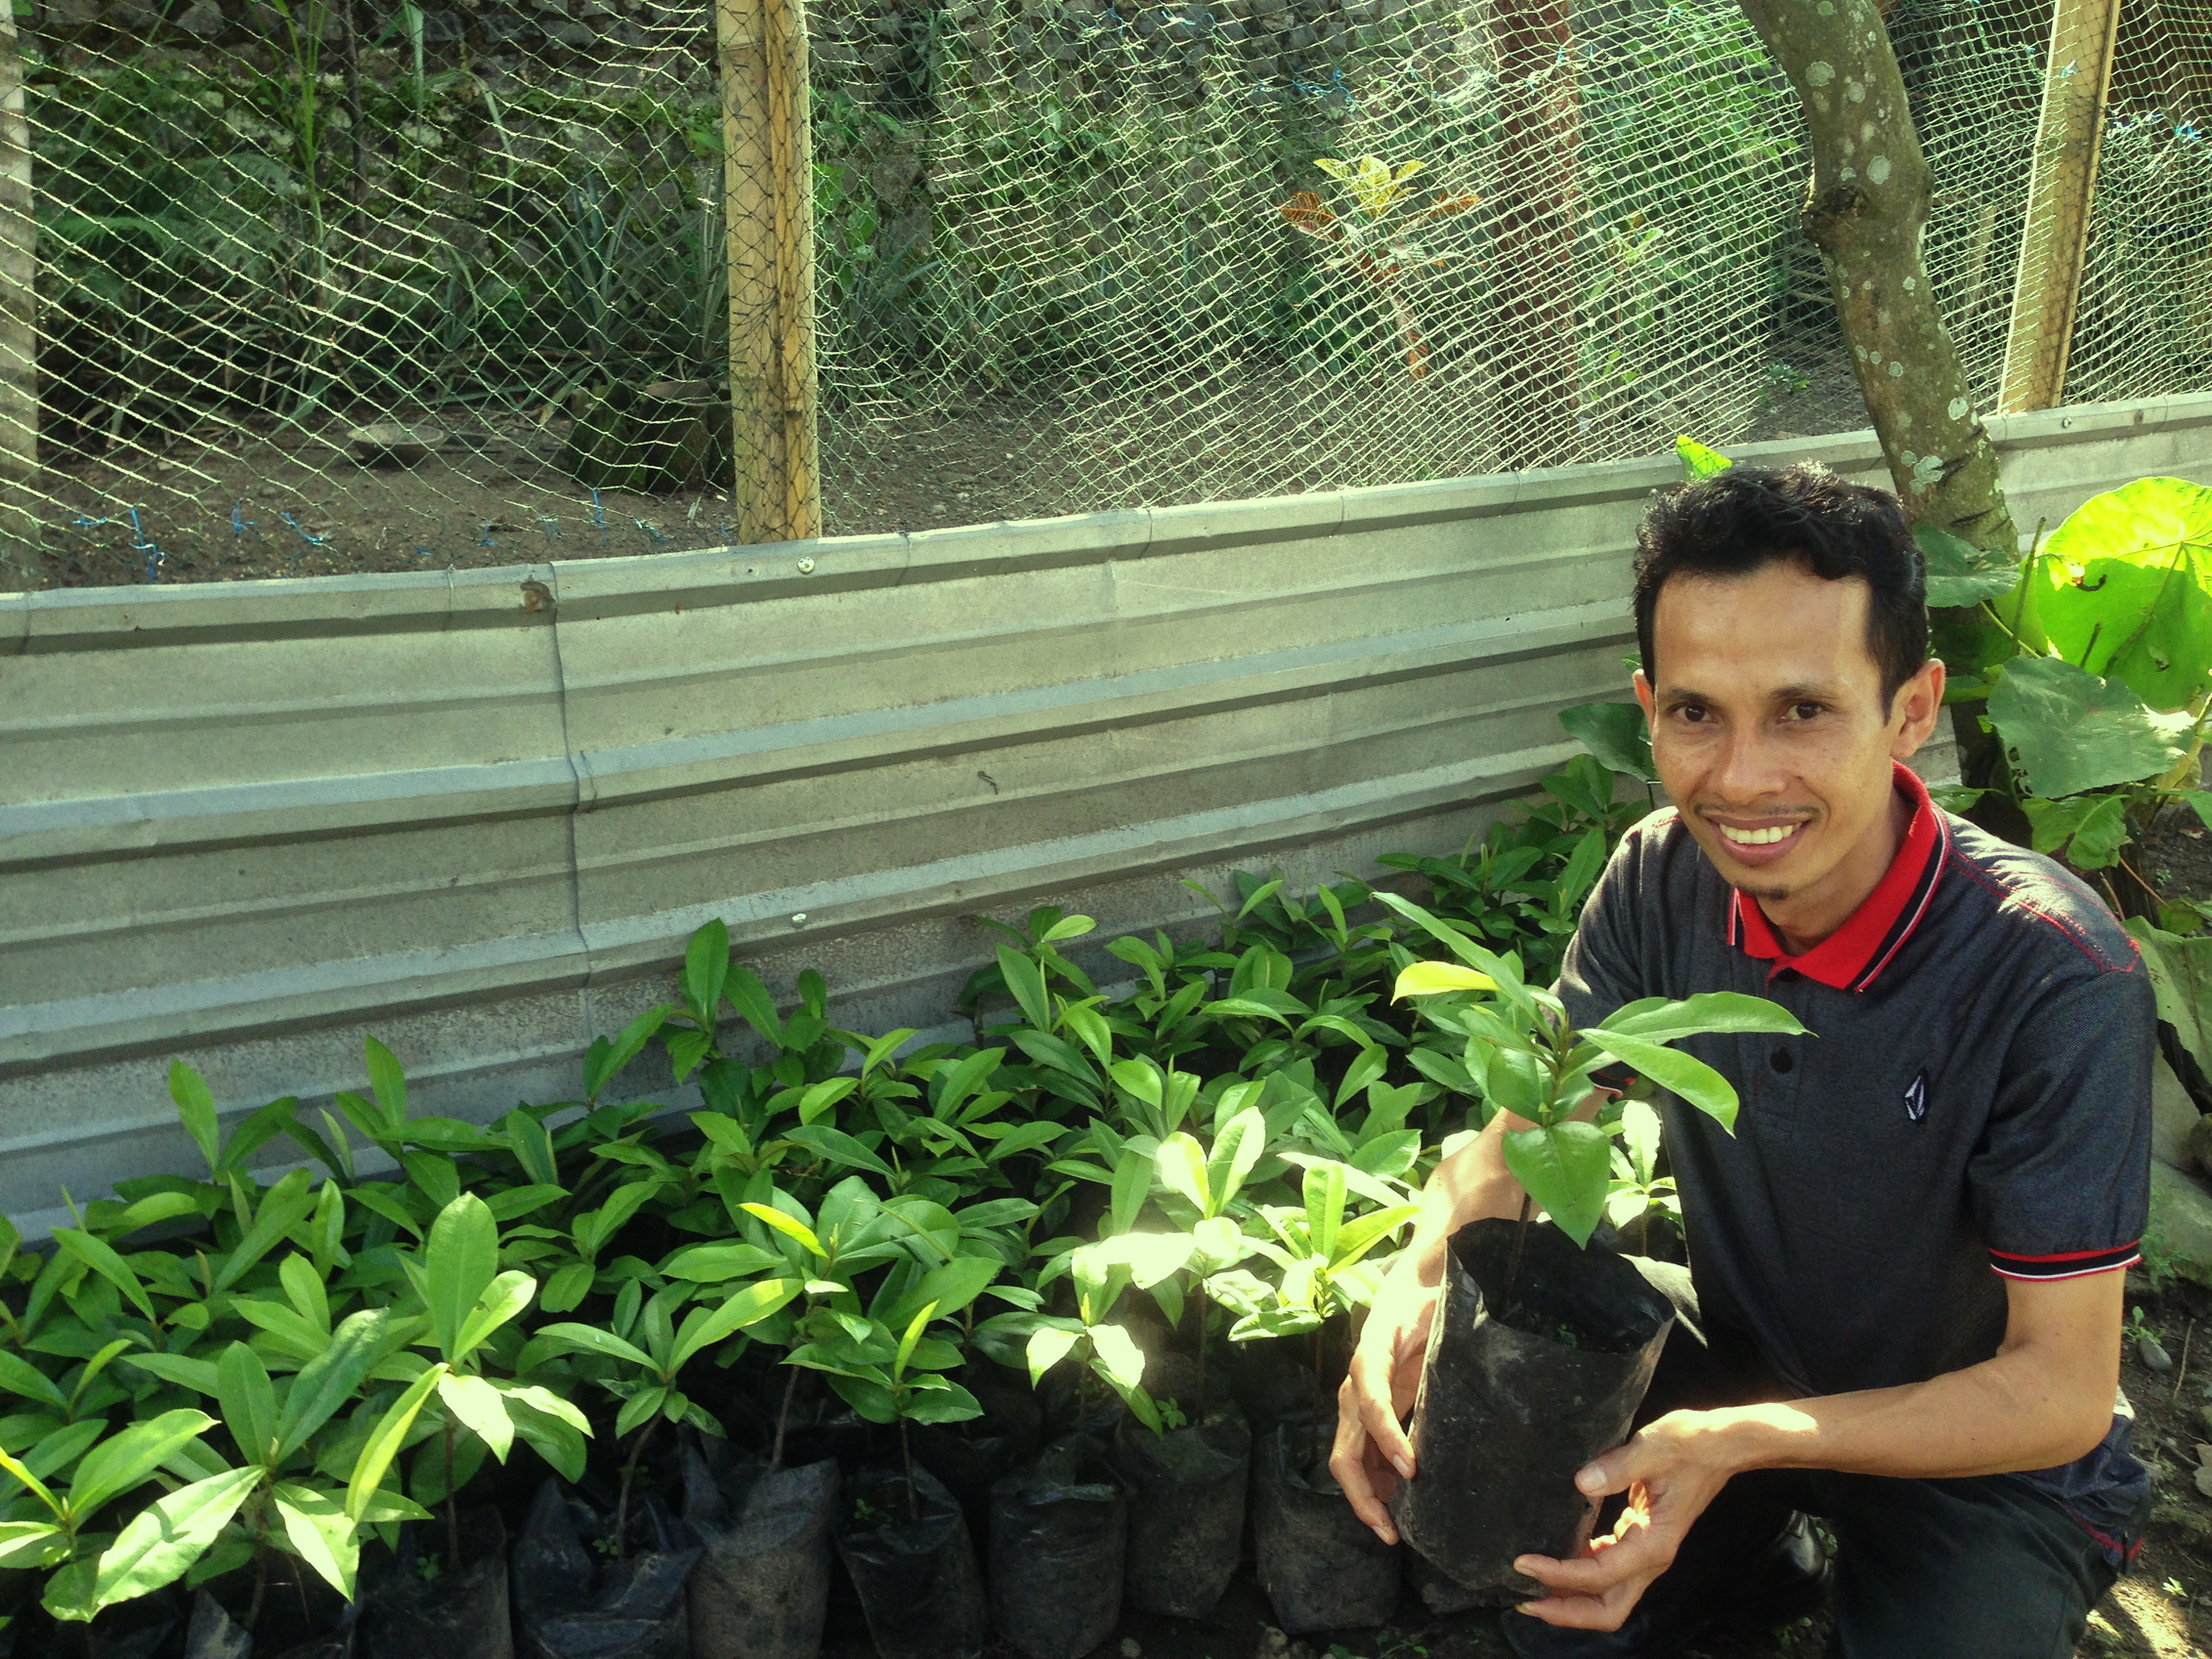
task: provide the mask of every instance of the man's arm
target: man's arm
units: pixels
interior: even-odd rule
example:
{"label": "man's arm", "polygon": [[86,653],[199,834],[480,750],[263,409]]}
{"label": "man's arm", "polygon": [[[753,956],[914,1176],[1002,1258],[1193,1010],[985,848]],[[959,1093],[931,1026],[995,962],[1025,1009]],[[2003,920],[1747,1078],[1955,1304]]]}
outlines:
{"label": "man's arm", "polygon": [[1813,1468],[1894,1477],[1963,1477],[2054,1467],[2094,1449],[2108,1429],[2119,1371],[2123,1274],[2109,1272],[2056,1282],[2008,1280],[2008,1330],[1997,1354],[1981,1363],[1908,1385],[1779,1403],[1668,1414],[1580,1472],[1576,1481],[1587,1495],[1631,1493],[1623,1523],[1584,1560],[1524,1556],[1515,1565],[1553,1593],[1522,1609],[1555,1626],[1616,1630],[1651,1581],[1667,1568],[1691,1523],[1733,1474],[1765,1468]]}

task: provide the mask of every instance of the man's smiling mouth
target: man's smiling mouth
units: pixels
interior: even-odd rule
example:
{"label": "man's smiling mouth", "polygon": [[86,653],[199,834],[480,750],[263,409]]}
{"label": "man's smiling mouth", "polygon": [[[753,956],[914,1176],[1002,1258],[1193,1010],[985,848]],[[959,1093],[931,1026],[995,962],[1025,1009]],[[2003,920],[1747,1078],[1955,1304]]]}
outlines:
{"label": "man's smiling mouth", "polygon": [[1741,845],[1764,845],[1777,843],[1786,839],[1802,828],[1801,824],[1795,823],[1753,830],[1743,830],[1724,824],[1716,825],[1721,834],[1730,842]]}

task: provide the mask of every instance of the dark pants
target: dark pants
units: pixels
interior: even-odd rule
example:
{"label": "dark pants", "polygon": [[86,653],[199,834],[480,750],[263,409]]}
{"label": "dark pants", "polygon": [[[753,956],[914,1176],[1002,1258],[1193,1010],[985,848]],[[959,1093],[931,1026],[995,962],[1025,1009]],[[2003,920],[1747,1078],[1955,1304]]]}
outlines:
{"label": "dark pants", "polygon": [[[1648,1590],[1640,1613],[1618,1637],[1589,1645],[1590,1654],[1633,1654],[1683,1611],[1727,1608],[1749,1590],[1745,1577],[1801,1510],[1826,1519],[1838,1542],[1834,1590],[1838,1651],[1847,1659],[2063,1659],[2074,1652],[2091,1609],[2118,1576],[2098,1541],[2054,1499],[2009,1476],[1924,1480],[1796,1470],[1762,1470],[1734,1478],[1691,1529],[1673,1568]],[[1748,1345],[1700,1328],[1686,1271],[1661,1263],[1638,1263],[1677,1304],[1679,1314],[1637,1425],[1676,1409],[1706,1409],[1792,1397]]]}

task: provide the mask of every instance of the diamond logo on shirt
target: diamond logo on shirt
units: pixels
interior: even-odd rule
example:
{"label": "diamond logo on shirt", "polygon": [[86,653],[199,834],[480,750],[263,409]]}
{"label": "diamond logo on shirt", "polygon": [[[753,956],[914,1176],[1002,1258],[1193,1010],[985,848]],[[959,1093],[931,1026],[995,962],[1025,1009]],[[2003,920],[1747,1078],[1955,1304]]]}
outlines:
{"label": "diamond logo on shirt", "polygon": [[1905,1091],[1903,1097],[1904,1108],[1909,1119],[1917,1124],[1923,1120],[1927,1110],[1926,1087],[1926,1073],[1922,1072],[1915,1077]]}

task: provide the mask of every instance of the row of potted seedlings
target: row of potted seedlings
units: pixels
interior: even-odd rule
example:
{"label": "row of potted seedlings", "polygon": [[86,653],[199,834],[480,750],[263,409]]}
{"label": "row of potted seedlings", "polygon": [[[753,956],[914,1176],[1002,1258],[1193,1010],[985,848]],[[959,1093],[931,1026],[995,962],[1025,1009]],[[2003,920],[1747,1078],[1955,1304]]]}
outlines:
{"label": "row of potted seedlings", "polygon": [[[207,1173],[125,1181],[31,1254],[0,1223],[1,1595],[12,1650],[230,1659],[301,1650],[418,1659],[425,1647],[598,1658],[814,1651],[836,1557],[887,1659],[972,1653],[995,1627],[1037,1659],[1094,1647],[1122,1604],[1191,1618],[1210,1610],[1235,1569],[1248,1514],[1278,1621],[1293,1631],[1380,1622],[1395,1599],[1399,1563],[1352,1519],[1324,1468],[1329,1382],[1441,1140],[1511,1089],[1493,1057],[1552,1044],[1553,1099],[1588,1082],[1504,944],[1548,966],[1619,822],[1609,776],[1586,757],[1547,786],[1551,803],[1428,875],[1435,909],[1347,920],[1372,894],[1354,882],[1302,899],[1244,877],[1217,945],[1113,940],[1130,987],[1105,996],[1067,954],[1088,921],[1038,911],[968,988],[977,1042],[928,1045],[833,1030],[817,975],[781,1010],[712,922],[691,941],[677,1000],[591,1049],[581,1101],[517,1109],[489,1126],[410,1113],[399,1061],[371,1042],[367,1089],[315,1115],[278,1100],[224,1131],[206,1087],[180,1064],[171,1088]],[[1541,1196],[1553,1214],[1638,1213],[1663,1195],[1633,1106],[1611,1113],[1630,1148],[1575,1164],[1582,1186]],[[600,1096],[652,1047],[703,1104],[684,1114]],[[1439,940],[1481,985],[1422,963]],[[285,1139],[307,1162],[264,1185]]]}

